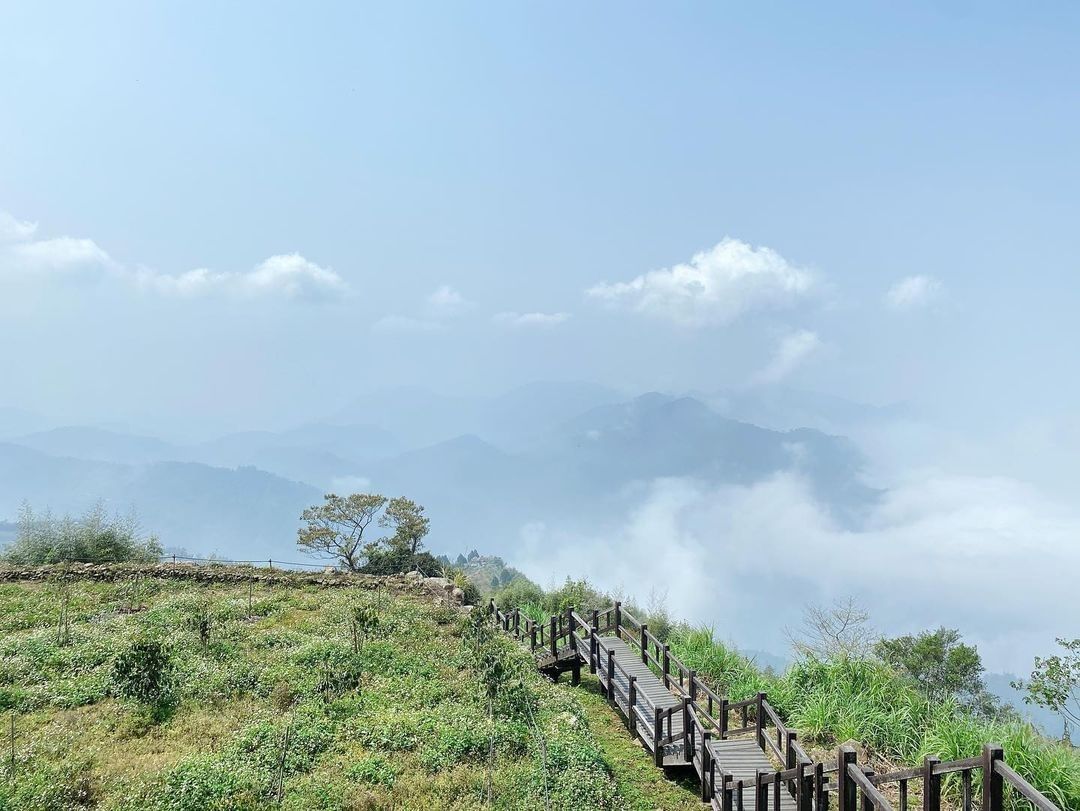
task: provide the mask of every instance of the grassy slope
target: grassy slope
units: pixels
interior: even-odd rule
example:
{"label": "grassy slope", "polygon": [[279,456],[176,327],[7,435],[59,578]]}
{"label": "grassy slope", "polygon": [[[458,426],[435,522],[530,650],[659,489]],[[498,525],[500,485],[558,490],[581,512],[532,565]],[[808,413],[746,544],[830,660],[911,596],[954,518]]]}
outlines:
{"label": "grassy slope", "polygon": [[[17,727],[15,769],[11,774],[6,755],[0,770],[0,809],[257,809],[274,807],[280,777],[283,808],[323,809],[485,807],[488,745],[494,734],[496,758],[491,808],[693,808],[693,792],[666,781],[594,691],[549,684],[535,673],[528,655],[497,639],[527,701],[500,711],[492,727],[476,676],[469,671],[456,613],[414,597],[318,587],[256,586],[249,617],[247,587],[150,580],[142,585],[141,610],[126,613],[131,597],[128,584],[78,583],[72,587],[72,641],[60,646],[55,639],[60,587],[48,584],[0,584],[0,709],[14,709]],[[149,633],[167,638],[175,665],[175,702],[155,713],[133,702],[111,696],[114,657],[137,635]],[[380,627],[355,655],[344,616],[357,602],[376,608]],[[195,619],[207,610],[212,618],[209,645],[201,645]]]}

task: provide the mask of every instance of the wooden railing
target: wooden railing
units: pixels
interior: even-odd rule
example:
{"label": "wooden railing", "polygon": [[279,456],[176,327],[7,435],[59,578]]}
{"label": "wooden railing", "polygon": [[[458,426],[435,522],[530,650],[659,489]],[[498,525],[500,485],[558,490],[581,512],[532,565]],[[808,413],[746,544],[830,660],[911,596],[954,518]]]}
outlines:
{"label": "wooden railing", "polygon": [[[944,805],[957,811],[1006,811],[1005,799],[1025,802],[1038,811],[1063,811],[1007,764],[1001,747],[989,743],[979,757],[947,762],[930,757],[920,766],[879,775],[857,761],[854,748],[840,747],[835,763],[814,762],[764,694],[733,703],[709,687],[642,623],[616,602],[611,608],[579,614],[573,607],[540,623],[516,611],[503,612],[491,601],[490,611],[502,629],[557,663],[564,656],[570,660],[576,684],[581,663],[587,663],[591,673],[596,674],[610,701],[626,717],[628,729],[651,749],[657,766],[665,765],[665,748],[681,743],[682,759],[701,776],[701,799],[725,811],[761,811],[779,808],[782,794],[786,791],[801,811],[912,811],[910,783],[918,785],[922,811],[942,811]],[[708,742],[753,735],[758,747],[779,766],[746,779],[725,772],[712,757]],[[674,695],[682,699],[680,706],[660,708],[637,688],[636,677],[623,667],[605,640],[613,637],[626,643]],[[675,731],[675,719],[681,717],[681,731]],[[974,796],[978,776],[979,802]]]}

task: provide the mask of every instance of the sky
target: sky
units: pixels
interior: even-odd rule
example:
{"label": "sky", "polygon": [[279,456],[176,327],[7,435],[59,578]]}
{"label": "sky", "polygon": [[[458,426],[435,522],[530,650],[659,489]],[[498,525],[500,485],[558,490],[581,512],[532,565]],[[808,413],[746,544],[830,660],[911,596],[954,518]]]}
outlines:
{"label": "sky", "polygon": [[[448,393],[491,392],[535,380],[589,380],[627,391],[703,391],[788,385],[874,404],[904,403],[919,420],[860,437],[883,480],[924,489],[906,503],[949,503],[948,516],[976,514],[1007,491],[1021,515],[1052,522],[1053,552],[1069,553],[1078,537],[1070,502],[1080,481],[1080,375],[1076,375],[1080,289],[1080,8],[1072,3],[385,3],[35,3],[0,3],[0,404],[79,421],[274,427],[324,415],[375,386],[419,384]],[[1014,518],[987,531],[1003,543],[1036,522]]]}

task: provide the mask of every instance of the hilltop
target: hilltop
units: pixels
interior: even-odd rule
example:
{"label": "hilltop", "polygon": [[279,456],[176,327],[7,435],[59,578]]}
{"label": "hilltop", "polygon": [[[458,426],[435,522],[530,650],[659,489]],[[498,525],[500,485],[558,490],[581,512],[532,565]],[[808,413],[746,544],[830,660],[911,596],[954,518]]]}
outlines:
{"label": "hilltop", "polygon": [[[292,808],[301,809],[449,808],[502,808],[696,808],[694,793],[653,773],[643,752],[630,745],[598,696],[550,683],[537,674],[530,655],[496,634],[478,641],[461,612],[400,578],[360,577],[332,588],[319,583],[327,577],[235,573],[216,578],[213,569],[200,569],[202,580],[157,577],[157,567],[130,567],[103,580],[64,579],[57,568],[44,579],[0,583],[0,707],[15,720],[15,761],[0,782],[0,809],[108,809],[112,811]],[[480,670],[494,660],[507,675],[490,714]],[[164,657],[160,693],[153,695],[138,685],[155,684],[155,649]]]}

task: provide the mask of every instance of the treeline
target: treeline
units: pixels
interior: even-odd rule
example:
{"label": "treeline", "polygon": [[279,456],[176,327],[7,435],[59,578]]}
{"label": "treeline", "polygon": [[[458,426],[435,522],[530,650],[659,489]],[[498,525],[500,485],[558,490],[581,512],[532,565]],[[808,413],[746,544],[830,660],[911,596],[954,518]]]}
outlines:
{"label": "treeline", "polygon": [[1076,710],[1071,705],[1080,693],[1080,641],[1060,640],[1062,653],[1036,659],[1031,678],[1013,685],[1027,691],[1027,701],[1057,711],[1067,723],[1065,741],[1048,739],[985,688],[982,660],[975,646],[966,644],[957,629],[939,628],[893,638],[874,633],[869,614],[852,601],[807,609],[800,628],[789,631],[793,660],[783,673],[760,667],[733,646],[720,640],[712,627],[691,625],[671,618],[662,598],[640,605],[622,595],[604,592],[584,580],[567,579],[559,588],[544,590],[521,574],[491,594],[502,611],[517,609],[539,622],[572,606],[586,617],[592,609],[608,609],[617,598],[707,684],[736,703],[764,692],[787,724],[798,730],[803,744],[817,748],[820,757],[833,756],[836,746],[852,740],[863,746],[872,762],[886,771],[902,765],[915,765],[931,754],[947,761],[977,756],[987,741],[1002,744],[1012,765],[1061,808],[1080,808],[1080,753],[1068,740],[1068,721]]}

